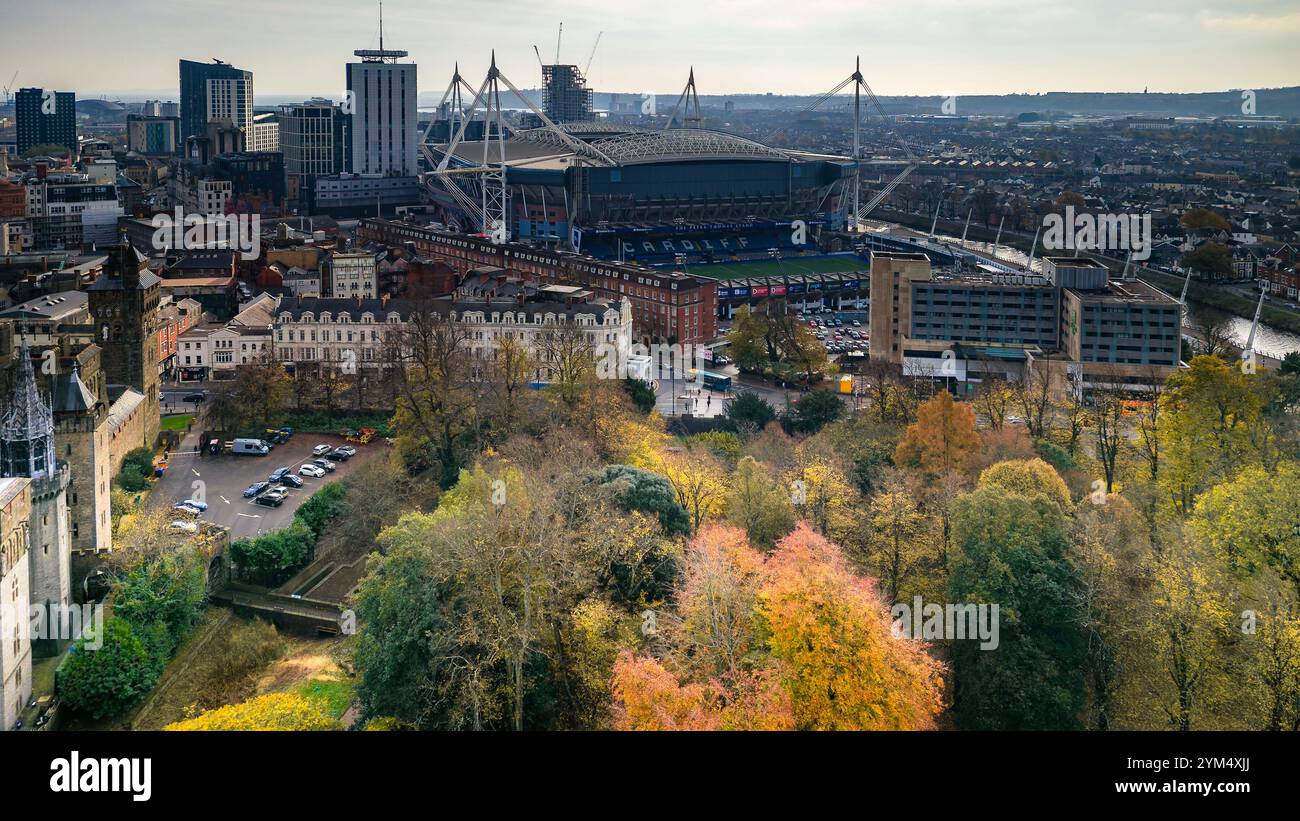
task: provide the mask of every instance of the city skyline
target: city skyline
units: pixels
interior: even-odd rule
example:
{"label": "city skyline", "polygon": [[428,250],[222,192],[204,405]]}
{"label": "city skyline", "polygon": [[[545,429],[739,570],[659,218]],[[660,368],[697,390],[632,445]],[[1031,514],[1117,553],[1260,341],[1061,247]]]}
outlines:
{"label": "city skyline", "polygon": [[[1005,1],[883,0],[869,15],[847,0],[817,2],[818,14],[796,13],[785,3],[768,0],[667,0],[652,7],[614,13],[587,2],[504,3],[489,15],[459,5],[390,0],[385,6],[386,44],[409,51],[409,60],[423,66],[422,93],[438,95],[456,62],[467,79],[481,76],[494,49],[501,69],[523,86],[538,86],[536,45],[547,63],[555,59],[557,26],[565,22],[560,61],[586,66],[598,33],[603,33],[591,62],[590,85],[599,92],[668,92],[679,88],[692,65],[703,94],[820,94],[844,74],[859,53],[867,79],[880,95],[996,94],[1052,92],[1192,92],[1285,87],[1297,83],[1288,44],[1300,30],[1300,12],[1278,0],[1249,0],[1224,13],[1201,2],[1193,6],[1165,0],[1137,4],[1106,0],[1083,7],[1053,0],[1028,8]],[[344,65],[354,49],[376,46],[379,33],[378,6],[323,0],[311,17],[284,13],[289,27],[267,25],[267,21],[291,6],[280,0],[223,4],[219,27],[206,6],[186,1],[164,8],[128,0],[105,26],[63,29],[59,35],[73,52],[122,27],[145,14],[153,30],[170,34],[176,50],[123,55],[96,67],[94,86],[87,86],[77,65],[49,61],[36,37],[11,45],[0,74],[18,73],[16,85],[74,89],[81,98],[174,96],[177,60],[219,58],[256,73],[258,98],[340,97]],[[7,13],[14,30],[35,31],[60,24],[68,13],[89,4],[76,0],[54,6],[21,6]],[[285,49],[280,38],[289,30],[301,36],[302,47]],[[1238,54],[1231,64],[1201,57],[1216,50]]]}

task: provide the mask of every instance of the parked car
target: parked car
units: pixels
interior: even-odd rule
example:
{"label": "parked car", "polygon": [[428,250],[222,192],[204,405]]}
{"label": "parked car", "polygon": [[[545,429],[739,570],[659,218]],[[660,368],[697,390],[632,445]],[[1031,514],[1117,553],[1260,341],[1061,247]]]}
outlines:
{"label": "parked car", "polygon": [[287,473],[279,479],[279,483],[282,485],[296,488],[300,488],[304,486],[304,481],[299,477],[291,473]]}
{"label": "parked car", "polygon": [[252,498],[257,496],[269,487],[270,483],[265,481],[252,483],[243,493],[244,498]]}
{"label": "parked car", "polygon": [[349,457],[357,455],[357,449],[351,445],[343,445],[336,448],[336,452],[345,453]]}
{"label": "parked car", "polygon": [[279,482],[284,476],[290,474],[290,468],[286,467],[280,467],[273,472],[268,478],[268,482],[273,483]]}
{"label": "parked car", "polygon": [[312,454],[317,457],[326,455],[334,448],[327,444],[319,444],[312,449]]}
{"label": "parked car", "polygon": [[854,328],[862,326],[860,321],[855,319],[855,320],[851,321]]}
{"label": "parked car", "polygon": [[187,499],[174,505],[174,510],[190,513],[197,515],[207,510],[209,506],[205,503],[197,500]]}
{"label": "parked car", "polygon": [[274,487],[259,496],[255,499],[255,503],[260,505],[272,507],[280,507],[288,496],[288,491],[282,487]]}
{"label": "parked car", "polygon": [[329,458],[335,462],[344,461],[350,458],[352,454],[350,454],[343,450],[342,447],[337,447],[329,453]]}
{"label": "parked car", "polygon": [[182,397],[184,402],[196,404],[204,402],[206,398],[205,394],[201,393],[191,393]]}
{"label": "parked car", "polygon": [[322,458],[316,458],[312,463],[321,468],[327,472],[332,472],[337,468],[336,464],[328,459]]}
{"label": "parked car", "polygon": [[299,469],[299,475],[308,476],[314,478],[319,478],[325,476],[325,470],[317,465],[313,464],[304,464]]}
{"label": "parked car", "polygon": [[185,521],[178,520],[170,522],[170,527],[172,530],[183,531],[189,533],[196,533],[198,530],[198,524],[191,521]]}

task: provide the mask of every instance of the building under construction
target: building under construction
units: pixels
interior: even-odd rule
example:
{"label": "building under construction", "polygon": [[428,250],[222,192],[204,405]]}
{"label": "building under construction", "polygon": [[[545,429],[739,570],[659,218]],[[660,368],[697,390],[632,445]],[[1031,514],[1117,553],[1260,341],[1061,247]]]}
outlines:
{"label": "building under construction", "polygon": [[593,115],[593,92],[587,86],[584,76],[576,65],[555,64],[542,66],[544,84],[543,99],[543,110],[554,123],[581,122],[591,120]]}

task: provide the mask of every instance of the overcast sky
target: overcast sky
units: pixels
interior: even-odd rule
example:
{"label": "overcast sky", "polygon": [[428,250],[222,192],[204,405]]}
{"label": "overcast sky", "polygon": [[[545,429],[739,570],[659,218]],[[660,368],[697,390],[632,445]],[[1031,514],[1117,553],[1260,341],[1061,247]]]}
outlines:
{"label": "overcast sky", "polygon": [[[861,55],[864,75],[880,95],[1067,91],[1207,91],[1300,85],[1300,5],[1291,0],[927,0],[474,0],[386,0],[385,45],[407,50],[419,65],[420,92],[440,96],[456,59],[465,77],[477,88],[494,47],[503,72],[522,88],[541,84],[534,43],[549,62],[555,55],[557,24],[565,22],[561,61],[585,65],[598,31],[604,33],[590,71],[591,85],[599,91],[678,92],[692,63],[700,93],[822,93],[850,73],[855,55]],[[0,82],[19,72],[16,85],[74,90],[81,96],[145,95],[176,99],[178,59],[222,59],[254,72],[255,95],[339,96],[351,50],[377,46],[377,2],[363,0],[0,0]]]}

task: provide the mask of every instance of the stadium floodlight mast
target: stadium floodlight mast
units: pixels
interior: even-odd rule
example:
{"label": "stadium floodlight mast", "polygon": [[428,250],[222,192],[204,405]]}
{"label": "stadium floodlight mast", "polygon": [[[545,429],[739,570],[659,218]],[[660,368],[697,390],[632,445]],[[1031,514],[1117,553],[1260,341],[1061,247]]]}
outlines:
{"label": "stadium floodlight mast", "polygon": [[[473,94],[472,102],[463,114],[433,173],[448,193],[480,223],[483,232],[497,242],[509,240],[509,193],[506,184],[506,146],[507,132],[500,96],[500,85],[504,84],[543,124],[563,145],[574,152],[575,158],[584,157],[612,166],[617,164],[598,149],[577,140],[558,126],[498,68],[493,49],[489,69],[483,82],[477,90],[465,85]],[[464,139],[467,124],[481,111],[484,120],[483,151],[481,163],[453,169],[448,168],[456,149]],[[475,203],[452,175],[471,175],[479,181],[479,202]],[[434,158],[432,150],[426,143],[424,149],[431,164]]]}
{"label": "stadium floodlight mast", "polygon": [[854,167],[851,181],[852,193],[850,200],[848,226],[850,231],[857,232],[861,221],[908,176],[918,167],[919,163],[904,139],[896,137],[898,146],[906,157],[906,164],[902,171],[898,174],[863,207],[859,203],[861,180],[861,124],[862,96],[864,92],[883,122],[888,118],[882,104],[866,81],[860,69],[860,57],[857,57],[854,72],[803,109],[802,113],[808,113],[816,109],[851,85],[853,89],[853,155]]}
{"label": "stadium floodlight mast", "polygon": [[[664,131],[670,129],[676,120],[679,111],[685,106],[683,114],[683,127],[690,128],[702,128],[703,119],[701,113],[693,70],[691,65],[687,82],[677,101],[667,122],[664,127]],[[694,110],[692,115],[692,105]]]}

